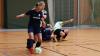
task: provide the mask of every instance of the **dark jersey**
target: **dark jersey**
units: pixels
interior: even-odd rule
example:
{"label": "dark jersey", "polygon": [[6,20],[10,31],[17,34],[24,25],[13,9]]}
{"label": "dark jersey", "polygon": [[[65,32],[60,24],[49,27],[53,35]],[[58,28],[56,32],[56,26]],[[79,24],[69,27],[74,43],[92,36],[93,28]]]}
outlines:
{"label": "dark jersey", "polygon": [[29,16],[30,20],[29,18],[29,22],[28,26],[35,26],[40,27],[40,23],[42,16],[43,16],[41,11],[37,12],[34,10],[29,10],[29,11],[25,13],[25,14]]}

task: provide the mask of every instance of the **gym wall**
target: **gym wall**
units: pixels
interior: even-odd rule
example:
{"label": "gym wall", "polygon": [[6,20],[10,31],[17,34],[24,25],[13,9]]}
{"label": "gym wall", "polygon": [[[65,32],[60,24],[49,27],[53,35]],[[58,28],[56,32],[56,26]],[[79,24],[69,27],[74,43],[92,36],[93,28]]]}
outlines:
{"label": "gym wall", "polygon": [[[16,15],[22,14],[21,13],[24,13],[29,10],[32,9],[34,6],[38,1],[41,1],[41,0],[5,0],[6,9],[5,10],[6,12],[5,12],[5,15],[6,17],[5,17],[5,28],[8,28],[8,29],[19,29],[22,28],[23,29],[23,28],[27,28],[27,25],[28,25],[28,20],[30,19],[28,17],[25,17],[20,19],[16,19]],[[44,0],[45,2],[46,0]],[[42,1],[43,1],[43,0]]]}
{"label": "gym wall", "polygon": [[4,23],[3,21],[4,17],[3,19],[4,14],[3,9],[4,9],[3,4],[3,0],[0,0],[0,29],[3,28],[3,23]]}

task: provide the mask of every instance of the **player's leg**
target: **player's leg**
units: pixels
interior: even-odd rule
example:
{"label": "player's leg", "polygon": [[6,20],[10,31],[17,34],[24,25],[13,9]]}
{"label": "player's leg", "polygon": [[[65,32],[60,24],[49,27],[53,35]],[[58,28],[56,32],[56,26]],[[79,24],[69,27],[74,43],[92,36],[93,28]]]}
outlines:
{"label": "player's leg", "polygon": [[60,41],[60,36],[61,38],[60,32],[63,30],[59,29],[57,29],[54,31],[54,35],[56,35],[57,42],[58,41]]}
{"label": "player's leg", "polygon": [[63,31],[65,32],[65,36],[62,38],[64,39],[68,36],[69,32],[69,31],[70,30],[66,29]]}
{"label": "player's leg", "polygon": [[65,32],[64,31],[60,31],[60,37],[61,35],[60,40],[61,42],[64,36],[65,36]]}
{"label": "player's leg", "polygon": [[35,37],[37,40],[36,47],[40,47],[42,42],[42,34],[41,33],[37,33],[36,35],[35,33]]}
{"label": "player's leg", "polygon": [[34,52],[33,45],[35,42],[33,32],[29,32],[31,33],[28,33],[29,37],[27,40],[27,47],[30,53],[33,54]]}
{"label": "player's leg", "polygon": [[35,42],[33,32],[30,32],[28,33],[29,37],[27,40],[27,47],[28,49],[33,47],[33,45]]}
{"label": "player's leg", "polygon": [[27,40],[27,47],[30,53],[32,54],[33,52],[33,45],[35,42],[34,37],[33,28],[32,27],[28,27],[28,36],[29,36]]}
{"label": "player's leg", "polygon": [[64,40],[68,34],[69,32],[69,30],[67,29],[65,29],[61,31],[60,34],[62,36],[62,40]]}
{"label": "player's leg", "polygon": [[66,29],[63,31],[67,34],[70,32],[68,31],[70,30]]}
{"label": "player's leg", "polygon": [[36,42],[37,40],[36,47],[40,47],[41,45],[42,39],[41,28],[39,27],[34,27],[34,35]]}

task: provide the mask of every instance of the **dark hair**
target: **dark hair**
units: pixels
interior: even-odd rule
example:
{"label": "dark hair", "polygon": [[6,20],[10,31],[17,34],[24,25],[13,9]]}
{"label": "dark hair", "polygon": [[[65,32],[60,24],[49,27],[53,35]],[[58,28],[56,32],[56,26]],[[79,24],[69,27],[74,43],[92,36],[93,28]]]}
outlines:
{"label": "dark hair", "polygon": [[37,7],[38,5],[39,4],[34,5]]}

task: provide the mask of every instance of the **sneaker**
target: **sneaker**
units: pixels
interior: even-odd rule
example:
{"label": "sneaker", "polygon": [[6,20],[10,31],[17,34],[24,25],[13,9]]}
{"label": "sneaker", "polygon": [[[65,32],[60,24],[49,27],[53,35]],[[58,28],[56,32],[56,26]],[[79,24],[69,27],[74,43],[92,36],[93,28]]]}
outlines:
{"label": "sneaker", "polygon": [[28,49],[30,54],[34,54],[34,49],[32,48],[30,48]]}

